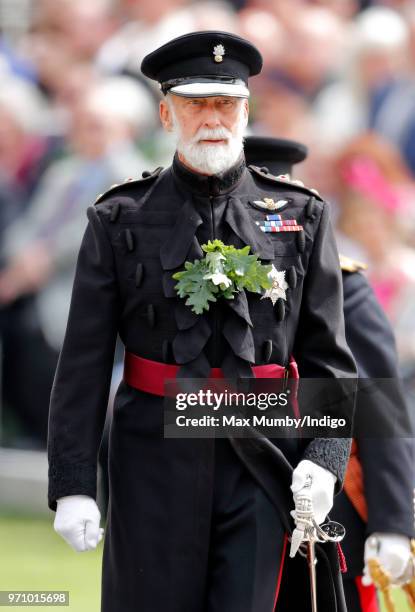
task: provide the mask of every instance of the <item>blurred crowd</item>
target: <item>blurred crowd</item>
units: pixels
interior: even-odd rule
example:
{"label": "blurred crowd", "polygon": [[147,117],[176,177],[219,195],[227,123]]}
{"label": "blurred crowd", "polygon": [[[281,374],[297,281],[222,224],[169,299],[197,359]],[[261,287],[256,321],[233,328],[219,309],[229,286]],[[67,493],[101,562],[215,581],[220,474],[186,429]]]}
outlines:
{"label": "blurred crowd", "polygon": [[[367,274],[395,329],[402,373],[410,390],[415,378],[415,10],[413,0],[368,1],[350,0],[235,0],[231,1],[145,0],[13,0],[15,12],[20,5],[20,28],[4,17],[0,23],[0,328],[3,443],[13,443],[13,431],[19,431],[19,445],[41,448],[45,446],[49,394],[64,333],[76,260],[86,221],[86,207],[113,184],[140,177],[143,171],[170,164],[174,145],[160,129],[158,118],[159,90],[139,72],[143,56],[174,37],[194,30],[215,29],[238,33],[255,43],[265,58],[263,73],[251,80],[249,132],[297,140],[309,146],[309,158],[296,169],[296,176],[331,201],[340,252],[368,263]],[[7,2],[0,0],[0,17],[7,15]]]}

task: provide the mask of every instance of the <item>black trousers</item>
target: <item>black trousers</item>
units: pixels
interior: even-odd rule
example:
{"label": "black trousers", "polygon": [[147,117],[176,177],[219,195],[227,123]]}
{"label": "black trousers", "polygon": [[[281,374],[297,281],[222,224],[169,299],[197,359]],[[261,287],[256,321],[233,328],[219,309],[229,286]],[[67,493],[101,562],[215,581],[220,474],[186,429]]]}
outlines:
{"label": "black trousers", "polygon": [[[106,535],[103,555],[102,612],[166,612],[273,612],[277,583],[280,587],[275,612],[310,611],[310,586],[306,560],[298,554],[294,559],[289,558],[285,530],[279,516],[279,495],[276,488],[281,476],[276,473],[272,501],[239,457],[227,439],[205,440],[159,439],[159,417],[150,428],[155,410],[163,414],[159,399],[145,397],[146,403],[140,405],[140,420],[137,416],[137,396],[126,386],[112,418],[109,456],[111,501],[108,506]],[[320,546],[316,569],[320,612],[333,612],[338,609],[346,610],[335,545]],[[100,450],[100,462],[104,468],[108,465],[105,435]],[[273,487],[272,477],[266,486]],[[283,569],[280,573],[284,549]]]}
{"label": "black trousers", "polygon": [[[190,612],[273,612],[283,550],[285,533],[277,511],[262,489],[236,455],[227,439],[215,439],[215,457],[214,480],[210,532],[210,542],[207,568],[202,569],[206,577],[205,588],[205,596]],[[104,501],[108,491],[107,478],[108,429],[106,428],[100,450],[100,463],[103,469],[103,487]],[[156,607],[149,612],[165,612]]]}
{"label": "black trousers", "polygon": [[276,510],[262,489],[249,473],[235,454],[227,439],[216,439],[215,444],[215,474],[211,532],[211,538],[205,612],[273,612],[284,541],[284,530]]}

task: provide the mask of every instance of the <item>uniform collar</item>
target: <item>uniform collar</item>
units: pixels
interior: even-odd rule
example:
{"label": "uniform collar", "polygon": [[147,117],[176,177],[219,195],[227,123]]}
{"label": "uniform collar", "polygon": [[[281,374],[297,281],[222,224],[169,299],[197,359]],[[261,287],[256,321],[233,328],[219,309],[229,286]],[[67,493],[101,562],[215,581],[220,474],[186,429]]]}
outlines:
{"label": "uniform collar", "polygon": [[203,195],[212,196],[218,196],[232,191],[240,181],[243,176],[246,169],[245,157],[242,151],[236,163],[227,170],[217,174],[211,175],[203,175],[186,167],[179,159],[177,151],[174,156],[172,167],[173,176],[183,183],[192,191]]}

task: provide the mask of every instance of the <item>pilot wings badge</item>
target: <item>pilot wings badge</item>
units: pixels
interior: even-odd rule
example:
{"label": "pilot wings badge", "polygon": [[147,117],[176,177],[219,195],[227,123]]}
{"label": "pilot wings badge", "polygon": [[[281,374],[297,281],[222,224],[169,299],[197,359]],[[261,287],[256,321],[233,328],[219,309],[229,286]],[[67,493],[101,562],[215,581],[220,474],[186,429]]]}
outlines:
{"label": "pilot wings badge", "polygon": [[288,202],[288,200],[279,200],[275,202],[272,198],[265,198],[264,196],[263,200],[259,200],[253,201],[253,205],[254,204],[258,207],[264,210],[269,210],[273,211],[278,210],[285,206]]}

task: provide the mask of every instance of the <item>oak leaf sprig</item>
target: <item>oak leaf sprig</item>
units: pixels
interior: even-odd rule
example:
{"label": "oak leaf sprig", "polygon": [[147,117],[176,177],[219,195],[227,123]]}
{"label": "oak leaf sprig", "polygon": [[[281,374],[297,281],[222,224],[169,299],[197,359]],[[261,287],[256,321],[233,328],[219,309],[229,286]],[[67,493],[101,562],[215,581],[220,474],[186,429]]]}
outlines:
{"label": "oak leaf sprig", "polygon": [[216,239],[202,245],[202,250],[206,253],[203,259],[198,259],[193,262],[185,262],[184,269],[172,275],[179,282],[174,286],[180,298],[187,298],[185,303],[197,314],[202,314],[204,310],[209,310],[210,302],[216,302],[218,298],[233,299],[236,294],[243,290],[256,293],[263,293],[263,290],[271,287],[272,282],[269,276],[272,266],[263,264],[258,260],[258,254],[250,254],[250,245],[238,249],[232,245],[226,245],[221,241]]}

